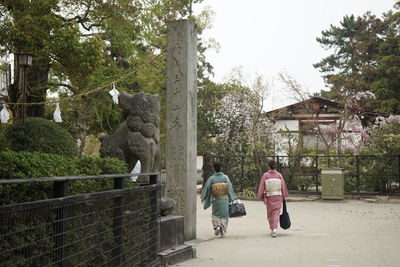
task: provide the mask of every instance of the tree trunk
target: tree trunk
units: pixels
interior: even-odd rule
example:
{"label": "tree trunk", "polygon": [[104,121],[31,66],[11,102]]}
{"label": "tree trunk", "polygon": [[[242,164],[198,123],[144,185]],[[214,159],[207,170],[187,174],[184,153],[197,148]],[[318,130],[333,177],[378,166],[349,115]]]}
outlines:
{"label": "tree trunk", "polygon": [[[28,103],[32,103],[45,102],[47,93],[48,85],[49,61],[48,57],[44,59],[34,60],[28,76],[28,81],[27,88],[28,86],[27,101]],[[31,105],[27,107],[27,117],[45,117],[45,104],[39,105]]]}
{"label": "tree trunk", "polygon": [[[25,75],[26,79],[26,103],[36,103],[46,101],[46,97],[48,86],[48,77],[50,66],[50,57],[48,54],[43,52],[46,48],[45,40],[49,37],[52,26],[49,24],[40,24],[36,25],[45,35],[37,38],[31,42],[17,42],[13,44],[15,53],[33,53],[32,67],[26,67]],[[19,74],[20,70],[17,57],[14,53],[14,83],[10,90],[11,91],[10,98],[13,102],[21,102],[24,100],[22,96],[22,90],[20,80],[21,78]],[[24,18],[19,15],[29,9],[29,5],[24,2],[14,1],[13,5],[7,8],[17,10],[13,18],[15,22],[19,22]],[[44,117],[45,105],[30,105],[26,106],[26,116]],[[40,10],[40,14],[35,14],[35,16],[47,16],[52,15],[52,11],[49,6]],[[17,106],[12,109],[15,120],[21,119],[20,112],[22,106]]]}

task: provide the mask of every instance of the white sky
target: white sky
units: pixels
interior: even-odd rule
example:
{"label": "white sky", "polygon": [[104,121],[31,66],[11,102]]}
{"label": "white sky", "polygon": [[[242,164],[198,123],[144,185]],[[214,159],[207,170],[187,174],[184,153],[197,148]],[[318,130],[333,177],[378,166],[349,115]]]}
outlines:
{"label": "white sky", "polygon": [[282,86],[277,79],[277,73],[284,70],[310,92],[318,92],[325,87],[324,82],[320,74],[312,65],[329,54],[319,44],[315,38],[321,36],[321,31],[329,28],[331,24],[338,25],[344,16],[353,14],[357,16],[369,11],[381,18],[382,13],[391,10],[396,0],[265,0],[205,0],[204,2],[195,6],[195,13],[199,13],[205,6],[209,6],[215,13],[212,29],[204,31],[203,39],[214,38],[219,43],[221,47],[218,53],[214,50],[206,53],[207,59],[214,67],[215,76],[213,80],[217,82],[223,82],[226,76],[234,67],[242,66],[244,71],[252,77],[256,73],[263,75],[273,85],[267,101],[265,110],[272,110],[295,102],[288,94],[282,91]]}

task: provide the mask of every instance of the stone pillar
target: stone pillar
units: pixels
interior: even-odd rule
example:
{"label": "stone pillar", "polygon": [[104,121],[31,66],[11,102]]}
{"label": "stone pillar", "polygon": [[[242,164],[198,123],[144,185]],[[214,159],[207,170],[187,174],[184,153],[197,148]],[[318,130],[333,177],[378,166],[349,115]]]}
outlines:
{"label": "stone pillar", "polygon": [[185,240],[196,239],[196,175],[197,133],[197,42],[196,27],[194,23],[188,20],[168,22],[167,78],[166,111],[167,138],[166,147],[166,173],[167,177],[166,188],[166,196],[174,199],[178,202],[173,214],[184,216],[184,234]]}

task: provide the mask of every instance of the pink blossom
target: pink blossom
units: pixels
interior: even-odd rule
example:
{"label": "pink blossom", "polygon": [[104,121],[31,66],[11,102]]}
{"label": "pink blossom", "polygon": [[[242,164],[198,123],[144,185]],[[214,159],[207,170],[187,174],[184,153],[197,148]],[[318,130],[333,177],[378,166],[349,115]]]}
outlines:
{"label": "pink blossom", "polygon": [[386,119],[387,123],[395,123],[400,124],[400,115],[391,115]]}
{"label": "pink blossom", "polygon": [[351,96],[347,99],[347,105],[353,110],[357,112],[361,112],[365,109],[362,106],[362,102],[365,102],[365,100],[374,99],[375,99],[375,95],[372,93],[368,91],[364,91],[366,92],[359,92]]}
{"label": "pink blossom", "polygon": [[390,123],[395,123],[400,124],[400,115],[391,115],[387,118],[380,116],[376,117],[374,124],[373,129],[377,129],[385,126]]}
{"label": "pink blossom", "polygon": [[348,131],[356,132],[360,132],[363,128],[360,121],[358,120],[354,120],[354,119],[346,123],[344,129]]}
{"label": "pink blossom", "polygon": [[335,125],[334,124],[331,124],[327,125],[319,125],[319,130],[320,130],[322,134],[335,134],[337,131],[337,129]]}

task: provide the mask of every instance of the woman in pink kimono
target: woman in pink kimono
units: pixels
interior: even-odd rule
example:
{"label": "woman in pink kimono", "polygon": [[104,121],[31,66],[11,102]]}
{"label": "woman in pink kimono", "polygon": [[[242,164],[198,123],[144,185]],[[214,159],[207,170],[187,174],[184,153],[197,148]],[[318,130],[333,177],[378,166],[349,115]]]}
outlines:
{"label": "woman in pink kimono", "polygon": [[275,170],[277,165],[276,161],[272,160],[268,162],[270,170],[264,173],[261,179],[258,190],[258,197],[263,201],[267,208],[267,217],[271,231],[271,236],[275,238],[277,235],[277,229],[280,215],[281,211],[282,201],[288,197],[288,193],[287,189],[286,184],[281,174]]}

